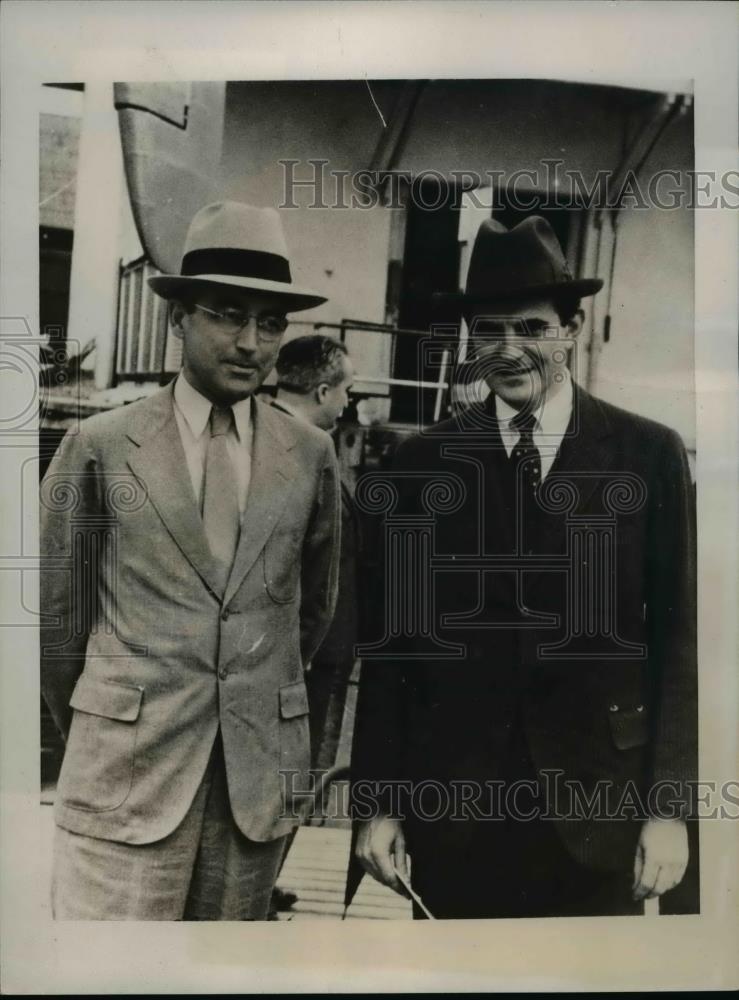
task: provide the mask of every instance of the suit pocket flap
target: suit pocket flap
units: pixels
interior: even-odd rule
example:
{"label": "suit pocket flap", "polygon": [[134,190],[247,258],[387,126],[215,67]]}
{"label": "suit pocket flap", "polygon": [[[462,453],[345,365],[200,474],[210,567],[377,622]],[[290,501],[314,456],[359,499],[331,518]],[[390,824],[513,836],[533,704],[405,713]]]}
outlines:
{"label": "suit pocket flap", "polygon": [[303,681],[293,682],[293,683],[281,686],[279,690],[280,708],[280,713],[283,718],[291,718],[308,714],[309,708],[306,685]]}
{"label": "suit pocket flap", "polygon": [[632,709],[622,709],[612,705],[609,711],[609,720],[613,742],[617,749],[626,750],[645,745],[648,741],[649,733],[647,712],[643,705]]}
{"label": "suit pocket flap", "polygon": [[95,679],[82,675],[79,679],[69,703],[71,708],[90,714],[112,719],[131,722],[136,721],[139,715],[143,691],[142,687]]}

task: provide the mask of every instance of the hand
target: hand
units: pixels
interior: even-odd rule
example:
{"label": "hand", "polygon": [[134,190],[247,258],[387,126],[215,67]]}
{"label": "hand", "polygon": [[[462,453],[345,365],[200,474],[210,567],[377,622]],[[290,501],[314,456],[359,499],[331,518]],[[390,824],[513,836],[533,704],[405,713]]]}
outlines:
{"label": "hand", "polygon": [[404,836],[401,821],[385,817],[377,817],[361,824],[355,850],[356,856],[364,868],[373,878],[402,895],[408,895],[393,870],[393,865],[408,879],[408,872]]}
{"label": "hand", "polygon": [[680,820],[668,820],[650,819],[643,824],[640,834],[635,857],[634,871],[633,895],[635,900],[660,896],[678,884],[684,876],[688,860],[688,844],[686,824]]}

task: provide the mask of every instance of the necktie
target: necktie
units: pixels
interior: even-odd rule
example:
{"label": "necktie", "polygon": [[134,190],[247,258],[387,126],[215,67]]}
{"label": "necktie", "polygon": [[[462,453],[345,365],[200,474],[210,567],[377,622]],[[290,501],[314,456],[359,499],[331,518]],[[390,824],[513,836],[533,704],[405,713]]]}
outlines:
{"label": "necktie", "polygon": [[519,432],[520,437],[511,453],[510,459],[513,468],[517,474],[517,481],[524,492],[524,501],[530,501],[534,499],[541,482],[541,457],[533,439],[533,432],[536,425],[536,419],[532,413],[524,415],[518,414],[510,421],[510,425]]}
{"label": "necktie", "polygon": [[234,558],[240,527],[237,486],[233,465],[227,450],[227,435],[234,423],[232,408],[220,409],[213,406],[210,419],[211,435],[206,454],[202,513],[205,532],[212,553],[221,566],[221,585],[225,588]]}

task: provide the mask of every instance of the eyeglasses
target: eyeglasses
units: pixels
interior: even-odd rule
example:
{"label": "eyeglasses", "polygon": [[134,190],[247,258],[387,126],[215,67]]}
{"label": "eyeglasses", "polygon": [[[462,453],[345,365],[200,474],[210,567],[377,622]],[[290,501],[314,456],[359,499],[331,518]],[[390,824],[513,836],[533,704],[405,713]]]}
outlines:
{"label": "eyeglasses", "polygon": [[225,332],[238,335],[253,317],[256,320],[258,339],[268,342],[277,340],[285,331],[288,325],[288,320],[284,315],[265,313],[258,314],[235,308],[228,308],[221,310],[214,310],[195,302],[194,307],[202,312],[214,317],[216,325]]}

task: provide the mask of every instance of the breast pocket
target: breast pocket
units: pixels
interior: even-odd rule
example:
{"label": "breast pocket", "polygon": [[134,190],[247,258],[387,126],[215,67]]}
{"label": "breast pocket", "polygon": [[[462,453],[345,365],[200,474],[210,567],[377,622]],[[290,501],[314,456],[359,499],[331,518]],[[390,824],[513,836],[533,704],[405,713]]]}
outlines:
{"label": "breast pocket", "polygon": [[620,750],[628,750],[643,746],[649,741],[649,730],[647,710],[643,704],[632,708],[625,708],[612,704],[609,708],[608,717],[612,739],[616,748]]}
{"label": "breast pocket", "polygon": [[83,674],[78,681],[70,701],[74,714],[59,783],[59,795],[66,806],[93,811],[106,811],[120,807],[130,793],[133,780],[137,728],[143,695],[143,687],[91,678]]}

